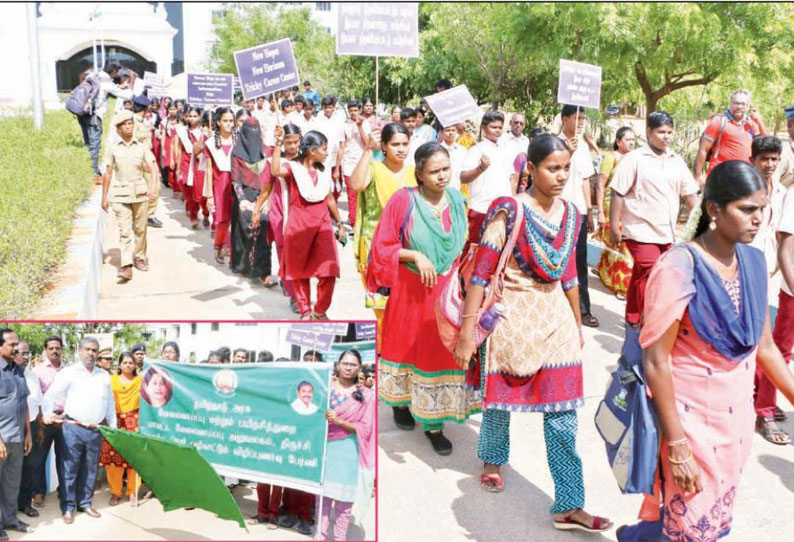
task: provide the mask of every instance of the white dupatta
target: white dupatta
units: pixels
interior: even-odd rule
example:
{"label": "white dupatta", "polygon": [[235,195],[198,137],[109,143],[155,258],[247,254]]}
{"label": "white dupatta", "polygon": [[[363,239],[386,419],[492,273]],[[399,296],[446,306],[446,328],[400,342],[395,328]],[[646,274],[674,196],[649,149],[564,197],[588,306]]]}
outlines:
{"label": "white dupatta", "polygon": [[317,170],[317,184],[315,185],[311,178],[309,171],[305,166],[295,161],[289,161],[290,166],[299,191],[302,197],[307,201],[311,203],[317,203],[326,199],[332,188],[332,182],[331,175],[329,170],[321,171]]}

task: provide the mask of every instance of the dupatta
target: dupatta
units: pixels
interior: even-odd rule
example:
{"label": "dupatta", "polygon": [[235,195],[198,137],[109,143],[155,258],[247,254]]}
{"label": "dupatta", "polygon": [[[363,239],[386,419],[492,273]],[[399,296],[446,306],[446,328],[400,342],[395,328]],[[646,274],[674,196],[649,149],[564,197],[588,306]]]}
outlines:
{"label": "dupatta", "polygon": [[128,383],[124,383],[121,379],[120,375],[114,374],[111,378],[112,391],[113,391],[117,412],[121,414],[137,410],[139,409],[140,401],[141,379],[141,375],[136,375],[132,381]]}
{"label": "dupatta", "polygon": [[693,278],[695,286],[695,294],[688,304],[688,315],[697,333],[704,342],[713,346],[718,352],[731,361],[738,362],[745,358],[759,343],[767,315],[767,283],[768,277],[763,253],[757,249],[738,242],[736,248],[740,286],[740,308],[738,316],[734,309],[733,301],[723,285],[723,280],[715,270],[707,263],[697,250],[687,244],[683,244],[693,257]]}
{"label": "dupatta", "polygon": [[[446,273],[461,253],[465,245],[468,229],[468,222],[465,209],[465,201],[462,195],[454,188],[450,188],[445,191],[449,206],[451,225],[449,232],[444,231],[441,221],[435,217],[430,206],[416,188],[410,188],[412,207],[410,227],[408,237],[410,246],[425,255],[433,265],[438,274]],[[418,274],[418,270],[413,263],[409,262],[405,264],[411,271]]]}

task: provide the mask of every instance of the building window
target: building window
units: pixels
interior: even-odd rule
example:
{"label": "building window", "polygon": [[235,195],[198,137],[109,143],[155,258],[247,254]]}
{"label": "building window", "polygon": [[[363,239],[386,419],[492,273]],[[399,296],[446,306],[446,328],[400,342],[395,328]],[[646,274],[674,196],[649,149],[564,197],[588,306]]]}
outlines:
{"label": "building window", "polygon": [[196,335],[197,333],[197,323],[192,323],[191,326],[191,333],[192,335]]}
{"label": "building window", "polygon": [[192,363],[196,363],[196,353],[194,352],[190,352],[189,357],[189,362]]}
{"label": "building window", "polygon": [[[80,75],[88,69],[93,69],[93,49],[89,47],[76,53],[66,60],[56,62],[56,76],[57,88],[59,92],[69,92],[81,82]],[[137,53],[125,47],[118,45],[105,45],[105,56],[106,62],[114,61],[142,76],[145,71],[157,72],[156,63],[148,60]],[[97,58],[98,68],[101,69],[101,54],[100,47],[97,47]]]}
{"label": "building window", "polygon": [[211,324],[211,331],[218,331],[219,329],[219,323],[215,322],[214,322],[212,323]]}
{"label": "building window", "polygon": [[318,11],[331,11],[331,3],[329,2],[316,2],[315,4],[317,12]]}
{"label": "building window", "polygon": [[181,326],[178,325],[176,326],[175,327],[175,336],[178,340],[179,336],[180,338]]}

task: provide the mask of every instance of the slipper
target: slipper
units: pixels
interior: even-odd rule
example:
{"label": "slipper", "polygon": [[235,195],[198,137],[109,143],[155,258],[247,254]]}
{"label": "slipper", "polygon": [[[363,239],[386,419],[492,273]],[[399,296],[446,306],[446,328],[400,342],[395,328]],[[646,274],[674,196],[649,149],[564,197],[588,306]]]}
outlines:
{"label": "slipper", "polygon": [[481,474],[480,484],[482,489],[488,492],[492,492],[496,493],[504,491],[504,484],[503,480],[499,474],[486,474]]}
{"label": "slipper", "polygon": [[[774,418],[757,418],[756,423],[756,431],[762,435],[764,439],[773,444],[778,445],[786,445],[791,443],[791,438],[786,432],[776,426],[775,423]],[[774,437],[781,437],[781,440],[775,440]]]}
{"label": "slipper", "polygon": [[279,283],[278,279],[275,279],[271,276],[267,276],[260,278],[260,280],[265,287],[270,289],[276,287]]}
{"label": "slipper", "polygon": [[608,519],[597,516],[593,516],[593,521],[592,525],[588,525],[580,521],[573,519],[572,515],[579,510],[573,510],[562,520],[553,520],[553,525],[555,529],[562,530],[582,530],[588,532],[601,532],[610,529],[612,525]]}

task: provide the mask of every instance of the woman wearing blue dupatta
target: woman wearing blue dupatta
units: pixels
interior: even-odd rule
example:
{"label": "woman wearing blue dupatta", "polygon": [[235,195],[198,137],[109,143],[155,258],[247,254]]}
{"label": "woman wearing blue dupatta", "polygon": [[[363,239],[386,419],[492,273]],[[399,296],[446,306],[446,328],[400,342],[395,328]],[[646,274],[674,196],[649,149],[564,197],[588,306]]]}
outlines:
{"label": "woman wearing blue dupatta", "polygon": [[790,401],[794,401],[794,381],[771,337],[767,300],[767,272],[763,253],[747,245],[758,231],[766,201],[765,181],[751,164],[741,161],[728,161],[714,168],[707,178],[699,223],[693,240],[673,247],[659,259],[649,278],[640,335],[646,381],[661,427],[660,465],[653,495],[646,496],[639,515],[641,523],[618,529],[617,535],[620,542],[713,542],[730,534],[733,506],[745,462],[749,456],[754,426],[753,385],[756,362]]}

